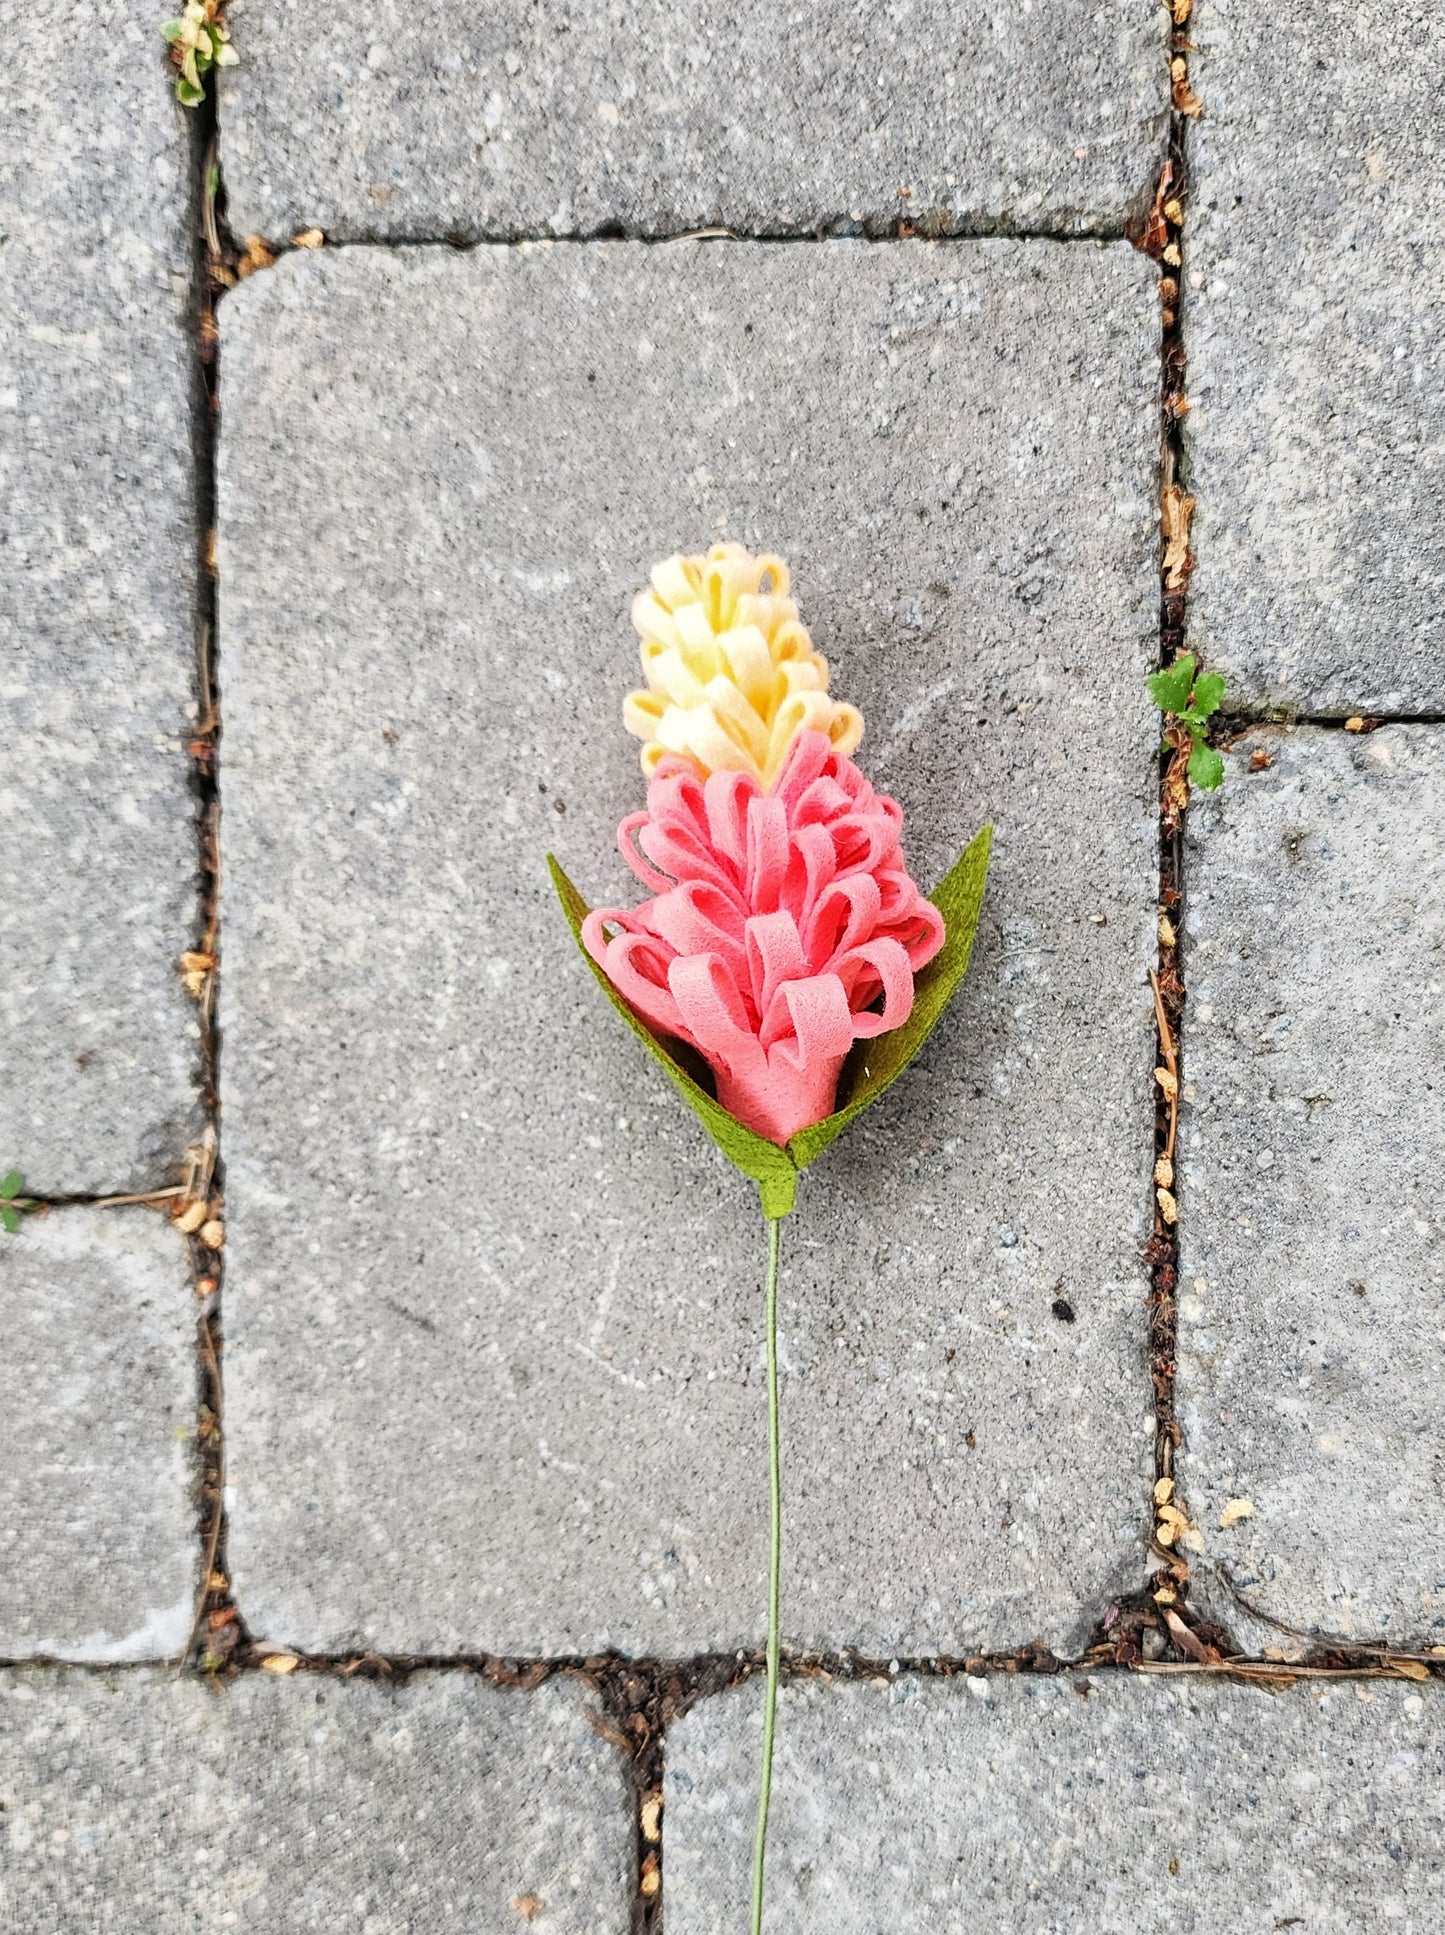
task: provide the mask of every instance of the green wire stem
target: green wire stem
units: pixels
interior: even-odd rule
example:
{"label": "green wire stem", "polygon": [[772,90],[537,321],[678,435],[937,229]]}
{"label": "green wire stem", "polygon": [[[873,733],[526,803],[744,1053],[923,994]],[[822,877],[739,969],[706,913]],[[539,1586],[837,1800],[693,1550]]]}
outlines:
{"label": "green wire stem", "polygon": [[777,1311],[781,1218],[768,1217],[768,1259],[765,1298],[766,1315],[770,1504],[769,1606],[766,1663],[766,1688],[762,1760],[752,1873],[751,1935],[762,1935],[765,1851],[770,1801],[779,1664],[781,1545],[781,1486],[777,1332]]}

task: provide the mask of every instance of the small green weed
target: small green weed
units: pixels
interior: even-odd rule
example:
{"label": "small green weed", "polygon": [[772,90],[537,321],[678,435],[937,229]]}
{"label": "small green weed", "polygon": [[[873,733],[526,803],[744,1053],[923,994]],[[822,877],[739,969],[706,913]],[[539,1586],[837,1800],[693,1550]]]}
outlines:
{"label": "small green weed", "polygon": [[[1193,653],[1182,653],[1167,669],[1149,676],[1148,690],[1156,705],[1188,734],[1189,748],[1186,772],[1189,783],[1204,790],[1217,790],[1225,777],[1224,758],[1207,743],[1207,721],[1218,711],[1225,695],[1226,680],[1222,674],[1211,672],[1196,673],[1198,661]],[[1182,750],[1179,741],[1183,735],[1166,733],[1169,743]]]}
{"label": "small green weed", "polygon": [[229,30],[220,16],[223,0],[186,0],[182,15],[162,24],[161,31],[170,47],[172,61],[180,70],[176,85],[176,97],[182,105],[196,107],[205,99],[204,77],[212,68],[236,65],[239,58],[229,41]]}
{"label": "small green weed", "polygon": [[21,1214],[35,1207],[33,1200],[22,1195],[24,1184],[23,1174],[17,1169],[13,1169],[0,1179],[0,1224],[7,1233],[13,1235],[19,1232]]}

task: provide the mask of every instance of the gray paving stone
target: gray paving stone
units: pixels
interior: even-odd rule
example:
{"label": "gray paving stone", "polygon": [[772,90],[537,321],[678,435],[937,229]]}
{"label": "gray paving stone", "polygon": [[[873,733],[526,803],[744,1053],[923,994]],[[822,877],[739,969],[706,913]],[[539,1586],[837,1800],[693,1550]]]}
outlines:
{"label": "gray paving stone", "polygon": [[1141,1345],[1155,840],[1145,669],[1154,648],[1151,410],[1156,326],[1148,265],[1125,245],[623,245],[297,254],[226,299],[221,581],[227,686],[228,1403],[234,1579],[254,1631],[312,1648],[687,1651],[759,1641],[765,1601],[765,1468],[758,1207],[612,1017],[571,948],[542,870],[551,845],[595,899],[628,892],[613,833],[642,786],[618,708],[637,661],[627,610],[653,559],[726,533],[783,550],[836,686],[872,720],[860,758],[906,805],[915,871],[931,883],[987,816],[1000,831],[974,976],[926,1065],[811,1175],[784,1244],[790,1640],[909,1651],[1028,1641],[1075,1647],[1135,1570],[1151,1427]]}
{"label": "gray paving stone", "polygon": [[141,0],[104,0],[98,8],[60,0],[0,0],[0,507],[0,825],[0,1170],[19,1162],[33,1187],[47,1193],[106,1193],[166,1180],[197,1127],[195,1022],[174,964],[195,933],[195,848],[185,740],[191,700],[196,549],[190,447],[192,365],[187,348],[189,140],[168,88],[155,8]]}
{"label": "gray paving stone", "polygon": [[[1377,1928],[1427,1935],[1445,1920],[1445,1711],[1439,1686],[1328,1684],[1273,1694],[1253,1687],[1108,1675],[1085,1680],[966,1680],[788,1686],[781,1697],[768,1872],[768,1916],[795,1935],[921,1935],[943,1929],[1010,1935],[1226,1935],[1300,1925],[1315,1935],[1351,1935]],[[756,1685],[697,1707],[669,1734],[664,1811],[666,1921],[669,1935],[707,1935],[744,1922],[762,1709]]]}
{"label": "gray paving stone", "polygon": [[0,1301],[5,1339],[0,1354],[0,1656],[103,1661],[179,1655],[189,1631],[198,1569],[191,1448],[196,1416],[195,1306],[185,1242],[149,1211],[74,1208],[24,1220],[21,1233],[0,1243]]}
{"label": "gray paving stone", "polygon": [[[1184,1111],[1179,1393],[1187,1447],[1179,1466],[1208,1547],[1196,1567],[1219,1615],[1240,1622],[1227,1579],[1254,1609],[1289,1626],[1367,1640],[1445,1640],[1445,1502],[1438,1420],[1445,1389],[1445,1336],[1438,1177],[1445,1150],[1440,1051],[1445,1030],[1445,729],[1390,726],[1360,739],[1337,731],[1255,732],[1232,755],[1222,792],[1191,810],[1186,968],[1190,993],[1185,1069],[1196,1098]],[[1225,1505],[1248,1498],[1254,1515],[1221,1529]],[[1248,756],[1262,745],[1276,758],[1268,771],[1249,773]],[[1263,1629],[1255,1641],[1288,1648],[1286,1635]]]}
{"label": "gray paving stone", "polygon": [[247,1930],[263,1935],[328,1935],[343,1929],[435,1935],[516,1935],[529,1894],[543,1904],[526,1918],[561,1935],[624,1935],[633,1888],[632,1805],[618,1753],[589,1723],[590,1700],[574,1684],[549,1683],[529,1694],[499,1691],[465,1673],[420,1673],[400,1687],[311,1675],[248,1676],[217,1693],[198,1681],[155,1672],[83,1673],[73,1671],[0,1673],[0,1794],[8,1829],[0,1876],[0,1925],[30,1935]]}
{"label": "gray paving stone", "polygon": [[609,229],[658,235],[721,222],[748,235],[812,232],[842,223],[892,235],[902,218],[931,232],[1011,226],[1054,232],[1121,233],[1124,213],[1156,173],[1169,106],[1164,16],[1149,0],[1037,0],[1029,7],[916,0],[884,10],[851,0],[824,10],[593,0],[585,8],[507,0],[480,13],[453,0],[338,8],[332,0],[236,0],[232,18],[240,62],[222,86],[223,162],[237,231],[284,238],[315,223],[337,240],[406,240],[590,234]]}
{"label": "gray paving stone", "polygon": [[1244,703],[1330,715],[1436,712],[1445,705],[1445,528],[1438,485],[1445,444],[1445,297],[1419,266],[1445,219],[1445,157],[1432,72],[1417,56],[1433,18],[1423,5],[1331,0],[1312,7],[1296,59],[1280,59],[1278,11],[1263,0],[1199,0],[1190,24],[1193,76],[1206,108],[1189,135],[1193,192],[1187,240],[1185,325],[1192,410],[1184,424],[1197,499],[1191,614],[1194,635]]}

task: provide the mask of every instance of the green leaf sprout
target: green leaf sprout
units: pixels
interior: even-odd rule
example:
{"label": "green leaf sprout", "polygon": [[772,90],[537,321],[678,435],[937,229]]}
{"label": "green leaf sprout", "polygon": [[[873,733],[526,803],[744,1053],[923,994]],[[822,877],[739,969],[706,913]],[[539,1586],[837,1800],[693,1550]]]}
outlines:
{"label": "green leaf sprout", "polygon": [[32,1200],[21,1195],[25,1181],[19,1169],[11,1169],[0,1181],[0,1224],[7,1233],[13,1235],[19,1232],[21,1213],[34,1207]]}
{"label": "green leaf sprout", "polygon": [[[1148,677],[1148,690],[1155,704],[1188,734],[1187,778],[1191,784],[1207,791],[1217,790],[1226,775],[1222,756],[1208,744],[1208,720],[1219,710],[1225,695],[1225,676],[1216,672],[1197,672],[1198,661],[1194,654],[1186,651],[1167,668]],[[1185,742],[1181,736],[1176,749],[1182,751]]]}

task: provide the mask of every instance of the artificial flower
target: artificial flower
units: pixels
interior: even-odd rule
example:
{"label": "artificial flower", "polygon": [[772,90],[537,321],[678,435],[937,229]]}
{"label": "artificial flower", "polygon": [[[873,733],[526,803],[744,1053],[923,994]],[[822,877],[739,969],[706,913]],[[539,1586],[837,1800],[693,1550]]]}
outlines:
{"label": "artificial flower", "polygon": [[[769,1578],[763,1739],[750,1894],[750,1935],[761,1935],[780,1654],[782,1514],[778,1317],[782,1221],[793,1211],[799,1176],[916,1058],[966,971],[985,885],[992,829],[983,828],[926,900],[908,872],[901,849],[902,809],[876,792],[848,756],[862,738],[861,714],[827,697],[828,668],[798,621],[782,560],[719,544],[704,557],[674,557],[659,566],[633,608],[649,689],[627,700],[626,726],[643,739],[648,806],[619,825],[620,850],[652,897],[634,909],[590,909],[553,855],[547,861],[566,920],[603,990],[730,1162],[758,1185],[769,1245],[764,1286],[769,1484]],[[673,1050],[684,1043],[711,1067],[716,1094],[711,1095]],[[873,1039],[877,1045],[848,1063],[854,1042]]]}
{"label": "artificial flower", "polygon": [[745,773],[766,791],[774,785],[800,733],[821,733],[839,754],[854,752],[863,737],[863,718],[857,709],[830,698],[828,662],[815,651],[790,596],[788,567],[775,555],[753,556],[739,544],[719,543],[702,556],[675,555],[652,569],[650,588],[635,599],[631,615],[641,640],[641,662],[648,689],[630,694],[623,709],[626,728],[645,742],[640,761],[649,779],[670,754],[687,759],[703,777],[716,772]]}
{"label": "artificial flower", "polygon": [[583,942],[625,1000],[653,1029],[695,1048],[714,1072],[718,1100],[737,1120],[779,1146],[832,1112],[840,1070],[854,1043],[901,1027],[913,1009],[914,976],[944,945],[944,918],[912,881],[900,847],[902,812],[817,730],[798,733],[771,792],[747,772],[715,772],[703,781],[683,758],[664,758],[650,783],[646,810],[623,820],[618,837],[624,857],[654,897],[632,910],[595,909],[583,924]]}

